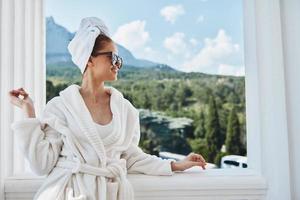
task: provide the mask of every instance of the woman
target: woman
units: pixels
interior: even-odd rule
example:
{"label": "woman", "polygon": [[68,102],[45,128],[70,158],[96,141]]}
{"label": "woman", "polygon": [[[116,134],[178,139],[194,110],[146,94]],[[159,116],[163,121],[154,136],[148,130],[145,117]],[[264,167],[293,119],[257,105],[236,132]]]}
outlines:
{"label": "woman", "polygon": [[107,28],[103,21],[94,17],[89,17],[82,20],[78,31],[68,46],[73,62],[79,67],[82,74],[82,82],[81,86],[73,84],[62,91],[48,102],[41,116],[36,119],[33,103],[27,92],[22,88],[10,91],[11,103],[23,109],[27,119],[15,122],[11,126],[20,142],[20,148],[29,162],[32,170],[39,175],[48,175],[45,181],[39,189],[34,198],[39,200],[68,199],[76,199],[101,200],[108,199],[129,200],[134,199],[133,189],[126,177],[126,173],[142,173],[150,175],[172,175],[176,171],[182,171],[193,166],[200,166],[205,169],[206,162],[201,155],[192,153],[183,160],[177,161],[170,159],[162,159],[156,156],[144,153],[138,146],[140,135],[139,112],[115,87],[106,87],[103,82],[117,80],[118,71],[122,66],[122,60],[118,55],[116,44],[111,39]]}

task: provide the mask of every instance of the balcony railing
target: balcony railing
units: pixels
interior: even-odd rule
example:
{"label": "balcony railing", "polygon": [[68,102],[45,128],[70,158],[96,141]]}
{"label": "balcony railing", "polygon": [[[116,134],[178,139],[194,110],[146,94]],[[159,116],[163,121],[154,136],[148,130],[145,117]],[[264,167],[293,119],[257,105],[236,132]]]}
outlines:
{"label": "balcony railing", "polygon": [[[231,169],[214,169],[202,170],[194,167],[182,172],[177,172],[172,176],[152,176],[140,174],[129,174],[128,177],[134,188],[136,200],[187,200],[197,200],[201,199],[210,200],[234,199],[261,200],[265,199],[267,189],[266,180],[249,169],[241,169],[237,168]],[[6,200],[13,200],[17,199],[24,200],[31,200],[43,181],[42,178],[29,179],[25,177],[18,177],[18,179],[12,177],[5,180],[5,194]]]}

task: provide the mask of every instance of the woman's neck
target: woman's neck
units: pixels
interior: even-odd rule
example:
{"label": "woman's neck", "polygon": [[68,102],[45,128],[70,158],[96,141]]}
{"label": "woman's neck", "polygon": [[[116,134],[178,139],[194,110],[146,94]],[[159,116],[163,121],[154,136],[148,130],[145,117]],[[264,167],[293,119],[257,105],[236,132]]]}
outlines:
{"label": "woman's neck", "polygon": [[107,99],[108,95],[109,95],[106,88],[104,86],[104,81],[92,79],[91,77],[86,76],[84,77],[83,77],[81,86],[80,91],[81,95],[85,98],[89,99],[90,100],[94,103],[98,103],[103,101],[103,100]]}

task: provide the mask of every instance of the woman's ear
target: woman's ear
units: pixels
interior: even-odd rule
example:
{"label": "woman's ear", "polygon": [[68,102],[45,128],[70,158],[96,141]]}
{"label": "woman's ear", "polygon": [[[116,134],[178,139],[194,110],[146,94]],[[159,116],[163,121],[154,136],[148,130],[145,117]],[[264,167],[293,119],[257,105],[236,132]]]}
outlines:
{"label": "woman's ear", "polygon": [[93,66],[94,65],[92,57],[90,56],[87,63],[87,66]]}

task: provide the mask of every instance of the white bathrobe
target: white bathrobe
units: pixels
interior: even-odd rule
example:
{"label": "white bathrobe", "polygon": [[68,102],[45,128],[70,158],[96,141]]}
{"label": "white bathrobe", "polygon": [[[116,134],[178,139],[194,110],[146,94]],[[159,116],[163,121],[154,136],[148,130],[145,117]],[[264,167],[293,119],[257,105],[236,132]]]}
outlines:
{"label": "white bathrobe", "polygon": [[134,194],[132,186],[126,177],[127,173],[141,173],[151,175],[173,175],[170,162],[174,159],[162,159],[156,156],[144,153],[138,146],[140,135],[139,112],[115,87],[107,87],[111,94],[110,107],[116,122],[112,132],[109,136],[102,139],[97,131],[96,125],[93,121],[92,117],[79,91],[80,86],[73,84],[68,87],[59,93],[59,96],[55,97],[48,102],[42,114],[39,118],[29,118],[14,122],[11,126],[18,141],[19,146],[24,155],[29,162],[32,170],[39,175],[48,175],[46,179],[34,197],[35,200],[105,200],[107,199],[128,200],[134,199]]}

